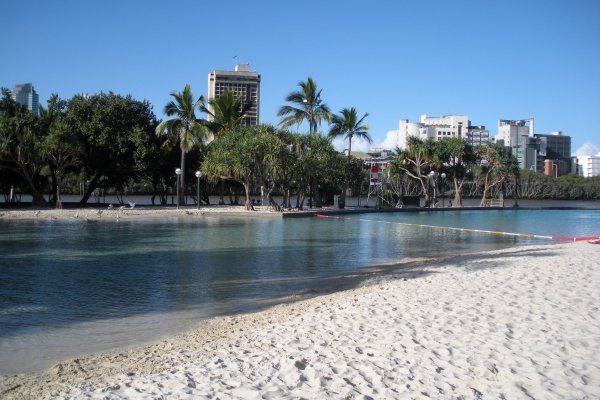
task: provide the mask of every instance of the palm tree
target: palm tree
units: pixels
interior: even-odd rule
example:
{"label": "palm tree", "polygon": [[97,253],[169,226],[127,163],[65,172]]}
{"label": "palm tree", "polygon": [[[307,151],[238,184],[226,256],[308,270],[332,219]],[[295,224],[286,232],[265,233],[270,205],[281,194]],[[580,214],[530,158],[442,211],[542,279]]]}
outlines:
{"label": "palm tree", "polygon": [[340,111],[340,115],[333,116],[332,121],[332,125],[328,135],[329,140],[342,136],[348,140],[348,150],[344,184],[340,204],[340,208],[345,207],[345,198],[346,192],[349,182],[349,171],[351,160],[351,154],[352,138],[355,137],[366,140],[369,144],[373,141],[369,134],[368,135],[369,126],[363,123],[364,119],[370,114],[366,113],[359,119],[357,111],[354,107],[349,108],[345,108]]}
{"label": "palm tree", "polygon": [[298,82],[301,90],[290,93],[285,100],[294,104],[292,105],[285,105],[280,108],[277,116],[282,117],[280,123],[280,127],[287,128],[293,125],[299,125],[306,120],[309,124],[309,134],[315,134],[319,125],[323,119],[331,121],[332,115],[329,108],[321,99],[321,90],[318,90],[316,84],[312,78],[308,77],[306,82]]}
{"label": "palm tree", "polygon": [[209,116],[207,126],[211,134],[214,136],[220,132],[229,130],[239,126],[244,125],[244,121],[247,114],[254,105],[252,100],[243,103],[243,100],[237,96],[230,90],[226,90],[218,97],[208,100],[208,108],[204,103],[200,106],[200,110]]}
{"label": "palm tree", "polygon": [[205,125],[207,121],[197,118],[195,114],[196,109],[200,110],[205,101],[202,95],[195,101],[189,84],[186,84],[182,92],[176,92],[174,91],[170,94],[174,99],[167,104],[164,109],[164,113],[168,116],[175,116],[175,118],[161,122],[156,129],[156,133],[159,135],[167,134],[167,138],[163,145],[168,146],[178,141],[181,151],[181,177],[179,183],[179,190],[178,205],[183,205],[183,195],[185,168],[185,154],[192,149],[195,145],[199,144],[206,134]]}

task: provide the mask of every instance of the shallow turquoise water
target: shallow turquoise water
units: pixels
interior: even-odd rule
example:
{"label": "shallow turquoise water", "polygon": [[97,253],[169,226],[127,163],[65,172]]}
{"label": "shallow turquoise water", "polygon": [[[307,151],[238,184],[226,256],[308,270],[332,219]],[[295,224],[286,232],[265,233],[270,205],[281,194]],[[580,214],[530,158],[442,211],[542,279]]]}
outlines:
{"label": "shallow turquoise water", "polygon": [[382,214],[365,214],[349,216],[347,218],[404,224],[421,224],[439,227],[449,227],[474,229],[546,236],[571,237],[599,236],[600,232],[600,211],[592,210],[513,210],[488,210],[484,211],[476,210],[448,210],[432,212],[418,212]]}
{"label": "shallow turquoise water", "polygon": [[342,276],[359,271],[364,267],[411,257],[436,256],[494,249],[529,243],[547,243],[542,240],[411,226],[407,223],[484,229],[545,235],[576,236],[599,235],[600,211],[506,211],[459,211],[362,214],[336,218],[306,218],[294,219],[226,217],[181,218],[127,221],[1,221],[0,227],[0,373],[18,372],[38,368],[48,362],[76,354],[134,344],[186,329],[207,317],[248,310],[290,295],[333,286]]}

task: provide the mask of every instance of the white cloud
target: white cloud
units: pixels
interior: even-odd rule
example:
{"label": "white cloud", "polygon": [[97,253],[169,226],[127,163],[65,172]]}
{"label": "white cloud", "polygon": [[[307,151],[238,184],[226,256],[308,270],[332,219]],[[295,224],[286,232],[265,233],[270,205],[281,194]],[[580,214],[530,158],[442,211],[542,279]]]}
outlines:
{"label": "white cloud", "polygon": [[588,140],[579,148],[575,151],[574,155],[577,156],[590,156],[597,155],[600,151],[600,147],[594,144],[590,141]]}
{"label": "white cloud", "polygon": [[378,147],[389,150],[395,150],[398,145],[398,130],[391,130],[386,133],[386,137],[382,143]]}
{"label": "white cloud", "polygon": [[[368,152],[372,146],[365,140],[353,138],[352,143],[352,151]],[[342,137],[338,137],[331,142],[336,150],[341,152],[347,150],[348,146],[348,141]]]}
{"label": "white cloud", "polygon": [[[387,132],[385,139],[381,142],[376,140],[370,145],[366,140],[358,139],[352,139],[352,151],[366,152],[374,148],[380,148],[389,150],[393,150],[397,147],[398,135],[398,130],[392,130]],[[338,137],[331,142],[336,150],[341,152],[347,150],[348,145],[348,141],[340,137]]]}
{"label": "white cloud", "polygon": [[345,149],[347,149],[347,141],[341,137],[338,137],[334,139],[333,138],[332,143],[333,145],[336,150],[341,152],[342,151]]}

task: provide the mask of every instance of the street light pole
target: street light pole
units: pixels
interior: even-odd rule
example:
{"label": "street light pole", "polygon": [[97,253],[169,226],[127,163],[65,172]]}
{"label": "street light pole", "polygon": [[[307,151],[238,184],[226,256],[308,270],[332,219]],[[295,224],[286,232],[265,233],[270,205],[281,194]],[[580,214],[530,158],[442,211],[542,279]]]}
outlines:
{"label": "street light pole", "polygon": [[200,181],[201,173],[200,171],[196,171],[195,175],[197,178],[197,209],[200,209]]}
{"label": "street light pole", "polygon": [[441,174],[442,182],[442,189],[441,187],[442,193],[441,192],[442,198],[442,199],[443,205],[442,203],[442,208],[445,208],[445,184],[446,174],[444,173]]}
{"label": "street light pole", "polygon": [[179,180],[180,182],[180,176],[182,172],[183,171],[179,168],[178,167],[175,171],[177,179],[176,178],[177,192],[177,209],[179,209],[180,201],[180,185]]}
{"label": "street light pole", "polygon": [[432,170],[429,174],[428,180],[430,192],[429,203],[429,208],[433,208],[434,207],[435,189],[435,171]]}
{"label": "street light pole", "polygon": [[517,134],[516,141],[517,143],[516,148],[517,168],[517,174],[515,174],[515,182],[514,193],[515,201],[513,206],[514,208],[518,208],[519,207],[518,200],[518,192],[517,194],[518,188],[518,178],[519,172],[521,168],[518,155],[519,155],[519,148],[520,148],[519,144],[519,140],[518,127],[517,128]]}

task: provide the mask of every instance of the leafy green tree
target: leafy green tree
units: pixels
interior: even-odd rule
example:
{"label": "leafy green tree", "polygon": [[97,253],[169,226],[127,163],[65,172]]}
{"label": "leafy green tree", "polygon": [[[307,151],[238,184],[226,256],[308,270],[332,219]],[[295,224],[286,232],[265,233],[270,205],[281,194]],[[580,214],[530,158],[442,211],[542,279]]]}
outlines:
{"label": "leafy green tree", "polygon": [[181,153],[181,158],[180,167],[182,171],[179,182],[179,192],[178,205],[183,205],[185,183],[185,156],[193,147],[201,144],[202,140],[206,137],[205,120],[196,117],[195,112],[197,110],[201,111],[204,103],[204,99],[202,95],[195,101],[190,85],[186,84],[182,92],[172,92],[170,95],[174,98],[164,107],[164,112],[167,116],[175,118],[161,122],[156,129],[156,133],[160,136],[166,136],[165,146],[168,146],[178,142]]}
{"label": "leafy green tree", "polygon": [[488,144],[481,146],[476,149],[476,155],[480,166],[483,183],[483,191],[480,206],[484,207],[489,192],[491,188],[507,180],[512,177],[517,177],[519,173],[518,163],[515,157],[504,149],[503,145],[495,144]]}
{"label": "leafy green tree", "polygon": [[280,126],[286,128],[295,125],[299,125],[306,120],[309,125],[309,134],[315,134],[322,120],[330,121],[332,117],[329,107],[321,99],[321,92],[312,78],[308,77],[307,81],[298,83],[300,90],[292,92],[286,97],[286,101],[292,103],[292,105],[285,105],[280,108],[277,115],[281,117]]}
{"label": "leafy green tree", "polygon": [[304,151],[300,164],[301,170],[306,174],[304,179],[308,186],[308,192],[312,198],[314,194],[314,206],[321,207],[324,195],[327,191],[327,187],[340,187],[344,178],[344,173],[345,157],[336,151],[328,139],[319,135],[309,135],[307,136],[302,136]]}
{"label": "leafy green tree", "polygon": [[226,90],[218,97],[208,100],[208,108],[204,103],[200,106],[200,110],[209,116],[206,125],[213,137],[217,135],[221,132],[231,130],[237,127],[245,124],[245,120],[248,113],[254,104],[251,100],[244,103],[241,98],[237,97],[232,91]]}
{"label": "leafy green tree", "polygon": [[349,182],[349,177],[352,154],[351,153],[353,137],[366,140],[369,144],[372,143],[372,139],[368,133],[369,126],[363,123],[368,114],[367,112],[359,119],[357,111],[354,107],[349,108],[345,108],[340,111],[340,115],[334,115],[332,119],[332,124],[328,136],[331,140],[341,136],[346,140],[348,140],[348,145],[347,164],[345,170],[345,178],[340,201],[340,208],[345,208],[345,197]]}
{"label": "leafy green tree", "polygon": [[475,154],[472,146],[467,143],[464,139],[455,137],[443,139],[437,142],[437,158],[442,161],[441,171],[447,172],[448,179],[451,179],[454,187],[454,198],[452,204],[453,207],[462,207],[462,198],[463,186],[466,180],[470,168],[475,162]]}
{"label": "leafy green tree", "polygon": [[362,194],[369,177],[369,169],[365,165],[364,161],[354,156],[352,156],[348,167],[349,185],[354,195],[360,195]]}
{"label": "leafy green tree", "polygon": [[161,206],[167,204],[170,187],[174,187],[173,172],[173,165],[177,165],[180,156],[178,147],[170,147],[162,146],[164,139],[156,135],[149,135],[140,129],[133,130],[132,140],[134,143],[134,156],[135,174],[149,183],[152,189],[151,198],[153,206],[158,195]]}
{"label": "leafy green tree", "polygon": [[53,197],[52,201],[56,208],[62,208],[61,191],[64,187],[64,179],[68,172],[74,172],[81,163],[82,147],[78,137],[71,130],[65,119],[67,106],[67,101],[60,99],[57,94],[53,94],[48,101],[47,108],[40,106],[40,124],[44,139],[41,148],[42,153],[48,163],[51,176]]}
{"label": "leafy green tree", "polygon": [[267,180],[275,175],[280,164],[279,157],[284,145],[272,126],[265,125],[248,127],[239,127],[228,132],[224,135],[217,136],[210,146],[200,169],[207,179],[214,182],[219,179],[227,179],[240,183],[244,188],[246,200],[245,205],[248,210],[253,209],[250,195],[253,189],[253,185]]}
{"label": "leafy green tree", "polygon": [[40,188],[40,176],[45,163],[40,150],[40,146],[43,141],[39,127],[39,118],[30,112],[23,106],[13,100],[9,90],[3,88],[0,103],[0,169],[17,173],[32,193],[33,205],[40,206],[46,203]]}
{"label": "leafy green tree", "polygon": [[[266,183],[267,190],[273,191],[277,185],[283,196],[282,206],[291,208],[291,192],[295,187],[297,196],[296,203],[296,208],[301,208],[300,197],[301,192],[299,188],[298,178],[303,175],[296,173],[301,155],[301,136],[285,130],[277,132],[283,144],[279,158],[280,165],[277,171],[278,172],[276,181]],[[276,207],[276,205],[269,201],[270,206]]]}
{"label": "leafy green tree", "polygon": [[135,176],[135,161],[134,157],[135,143],[133,138],[138,130],[148,135],[154,134],[156,119],[148,102],[135,100],[130,96],[121,96],[111,92],[107,94],[103,93],[91,96],[76,95],[68,103],[65,119],[71,133],[76,134],[83,148],[82,161],[85,176],[90,179],[81,202],[85,204],[93,192],[98,188],[102,181],[110,187],[115,188],[118,192],[122,192]]}

